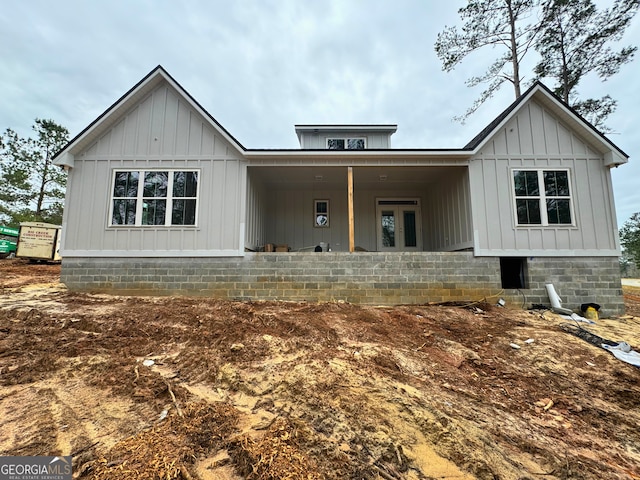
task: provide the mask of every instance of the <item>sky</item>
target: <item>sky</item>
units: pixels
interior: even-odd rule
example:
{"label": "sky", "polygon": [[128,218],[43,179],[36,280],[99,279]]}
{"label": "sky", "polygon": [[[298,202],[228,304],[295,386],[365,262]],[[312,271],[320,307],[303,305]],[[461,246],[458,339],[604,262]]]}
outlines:
{"label": "sky", "polygon": [[[468,57],[452,72],[444,72],[433,47],[438,34],[447,26],[461,26],[457,10],[466,4],[465,0],[139,0],[0,0],[0,132],[10,128],[22,136],[31,136],[35,118],[51,119],[66,127],[73,138],[156,66],[161,65],[246,148],[299,148],[294,124],[398,124],[398,131],[392,138],[392,148],[461,148],[515,99],[513,89],[507,85],[463,124],[452,119],[464,113],[483,89],[466,87],[468,77],[482,74],[500,52],[486,48]],[[611,171],[619,225],[640,209],[640,57],[607,81],[589,75],[579,86],[580,96],[598,98],[610,93],[618,102],[618,109],[608,120],[609,138],[630,157],[629,163]],[[636,16],[619,45],[640,45],[640,15]],[[530,56],[523,81],[532,81],[531,67],[536,57]],[[610,6],[614,1],[598,0],[600,6]]]}

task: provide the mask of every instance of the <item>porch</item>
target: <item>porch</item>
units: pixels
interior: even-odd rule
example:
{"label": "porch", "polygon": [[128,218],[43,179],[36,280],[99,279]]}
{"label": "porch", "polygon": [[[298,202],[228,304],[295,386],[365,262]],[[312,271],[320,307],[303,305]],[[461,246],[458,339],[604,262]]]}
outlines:
{"label": "porch", "polygon": [[287,245],[291,252],[313,251],[320,243],[327,246],[333,251],[350,252],[433,252],[466,250],[473,247],[473,242],[468,171],[467,166],[436,165],[420,166],[356,166],[351,168],[337,165],[325,166],[252,166],[247,167],[247,196],[245,246],[249,251],[265,251],[264,245]]}

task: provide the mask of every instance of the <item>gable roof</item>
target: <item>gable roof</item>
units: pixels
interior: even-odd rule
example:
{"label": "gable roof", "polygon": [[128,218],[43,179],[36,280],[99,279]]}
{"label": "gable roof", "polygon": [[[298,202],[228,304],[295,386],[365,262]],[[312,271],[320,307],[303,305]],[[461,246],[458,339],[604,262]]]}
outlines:
{"label": "gable roof", "polygon": [[[469,157],[480,151],[493,135],[515,116],[528,101],[534,99],[554,114],[577,133],[591,143],[604,157],[605,166],[616,166],[627,163],[629,156],[619,148],[583,117],[540,82],[536,81],[531,87],[493,120],[463,148],[423,148],[407,149],[361,150],[347,152],[351,156],[383,155],[392,152],[406,156],[424,155],[444,157]],[[122,114],[127,111],[162,82],[167,82],[189,105],[206,119],[214,129],[243,155],[260,158],[264,156],[283,155],[287,156],[296,155],[306,156],[313,155],[346,155],[341,151],[286,149],[247,149],[236,139],[181,86],[162,66],[158,65],[76,136],[60,151],[53,158],[54,164],[64,167],[74,167],[74,156],[95,141],[119,120]],[[295,125],[298,136],[305,129],[343,129],[363,128],[363,125]],[[365,126],[369,128],[380,128],[391,133],[395,132],[397,125]]]}
{"label": "gable roof", "polygon": [[596,147],[598,151],[605,155],[605,166],[617,166],[628,162],[629,156],[612,142],[601,132],[565,102],[556,95],[547,87],[538,80],[532,86],[500,114],[466,145],[463,150],[479,151],[492,136],[496,132],[515,116],[520,109],[530,100],[534,99],[556,115],[561,120]]}
{"label": "gable roof", "polygon": [[74,161],[73,156],[91,144],[118,121],[123,113],[127,111],[162,82],[167,82],[189,105],[206,119],[216,131],[237,149],[242,152],[246,151],[245,147],[236,139],[183,88],[162,66],[158,65],[76,136],[61,150],[53,158],[53,163],[60,166],[73,167]]}

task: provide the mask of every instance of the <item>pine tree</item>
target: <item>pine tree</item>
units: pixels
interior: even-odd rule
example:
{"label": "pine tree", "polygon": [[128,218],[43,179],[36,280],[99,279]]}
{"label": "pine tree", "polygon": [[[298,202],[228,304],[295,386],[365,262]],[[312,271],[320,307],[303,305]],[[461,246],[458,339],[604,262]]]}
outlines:
{"label": "pine tree", "polygon": [[630,217],[623,225],[620,230],[620,240],[624,253],[623,257],[634,263],[639,270],[640,268],[640,212],[637,212]]}
{"label": "pine tree", "polygon": [[66,172],[52,164],[52,158],[69,140],[68,130],[51,120],[36,119],[33,128],[37,138],[22,138],[13,130],[7,129],[0,139],[0,162],[1,168],[0,181],[2,185],[0,192],[0,219],[6,224],[16,226],[23,221],[41,221],[58,224],[62,223],[62,204],[66,183]]}
{"label": "pine tree", "polygon": [[484,74],[467,80],[467,86],[472,87],[482,84],[489,84],[480,96],[459,120],[463,120],[472,114],[506,82],[512,84],[516,99],[521,93],[522,76],[520,71],[522,60],[532,47],[539,25],[525,22],[532,16],[540,0],[469,0],[467,5],[457,11],[464,22],[461,31],[454,27],[447,27],[438,36],[435,45],[436,52],[443,65],[443,70],[450,72],[469,55],[485,47],[498,47],[502,53],[487,69]]}
{"label": "pine tree", "polygon": [[519,98],[523,85],[523,58],[535,47],[540,57],[532,72],[539,79],[550,79],[556,82],[555,92],[596,127],[604,128],[604,120],[616,109],[616,101],[608,94],[599,99],[580,99],[577,90],[578,83],[589,73],[595,73],[604,81],[619,72],[621,66],[632,60],[637,47],[629,46],[614,51],[610,44],[621,39],[638,10],[640,0],[616,0],[611,8],[599,11],[592,0],[468,0],[467,5],[457,11],[463,21],[462,28],[448,27],[438,34],[435,49],[445,71],[450,72],[469,55],[485,47],[498,48],[499,56],[482,75],[470,78],[466,83],[468,87],[489,84],[479,97],[459,120],[465,120],[506,83],[513,84],[515,97]]}
{"label": "pine tree", "polygon": [[609,43],[620,40],[638,10],[640,0],[617,0],[611,8],[598,11],[593,0],[547,0],[543,8],[542,28],[535,45],[541,57],[534,70],[539,79],[550,78],[556,82],[555,93],[595,126],[603,128],[605,119],[616,109],[616,102],[609,94],[599,99],[579,99],[577,89],[580,82],[587,74],[594,72],[604,81],[620,71],[621,66],[632,60],[637,47],[631,46],[624,47],[619,50],[613,50]]}

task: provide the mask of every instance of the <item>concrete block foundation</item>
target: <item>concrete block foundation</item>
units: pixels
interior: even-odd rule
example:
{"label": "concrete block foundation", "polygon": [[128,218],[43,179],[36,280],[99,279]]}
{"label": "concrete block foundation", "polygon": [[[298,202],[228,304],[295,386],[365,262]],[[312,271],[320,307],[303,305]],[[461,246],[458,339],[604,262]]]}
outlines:
{"label": "concrete block foundation", "polygon": [[624,313],[618,257],[533,257],[525,259],[527,288],[517,289],[503,289],[499,257],[475,257],[472,252],[415,252],[407,253],[361,252],[329,252],[323,253],[279,252],[275,253],[246,253],[243,257],[177,258],[102,258],[64,257],[62,264],[62,281],[71,291],[88,291],[132,295],[174,295],[246,300],[274,300],[319,302],[338,301],[369,305],[420,304],[431,302],[486,300],[494,304],[501,297],[507,301],[507,305],[529,308],[532,304],[550,305],[545,288],[545,283],[553,283],[566,308],[577,309],[583,303],[599,303],[602,307],[601,316],[614,316]]}

